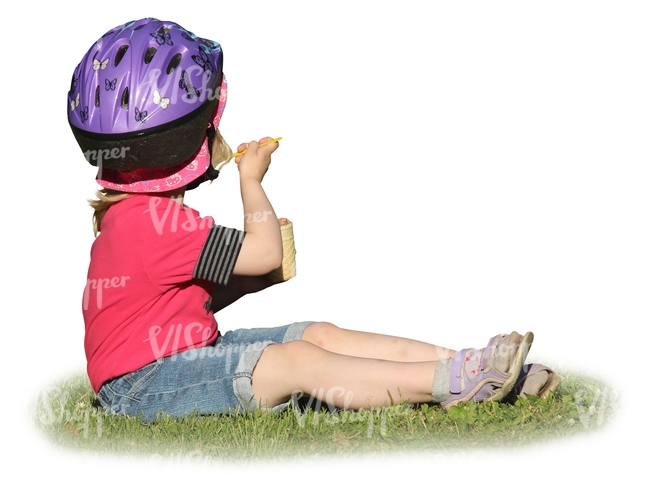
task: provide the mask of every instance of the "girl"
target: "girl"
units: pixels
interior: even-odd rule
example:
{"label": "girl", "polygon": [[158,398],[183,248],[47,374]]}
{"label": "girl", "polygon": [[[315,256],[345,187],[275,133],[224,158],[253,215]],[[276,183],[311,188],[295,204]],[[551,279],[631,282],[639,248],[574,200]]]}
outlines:
{"label": "girl", "polygon": [[283,409],[293,397],[306,395],[325,399],[327,405],[355,410],[393,404],[401,400],[413,403],[435,402],[447,407],[468,400],[505,400],[522,393],[545,396],[558,387],[559,379],[548,367],[523,364],[534,336],[530,333],[493,336],[485,348],[454,351],[420,341],[344,329],[326,322],[298,322],[276,328],[244,329],[221,333],[213,313],[247,292],[271,285],[268,274],[280,266],[283,256],[279,221],[261,184],[278,144],[266,138],[239,145],[238,166],[245,221],[243,231],[221,226],[184,204],[184,192],[218,176],[218,168],[233,158],[218,129],[227,98],[227,81],[222,71],[223,57],[220,44],[197,36],[174,23],[149,18],[134,21],[109,31],[91,47],[73,73],[68,99],[68,117],[73,132],[87,160],[98,168],[97,182],[103,187],[93,202],[95,236],[83,302],[88,377],[102,405],[116,413],[140,415],[149,421],[162,413],[178,416],[194,412],[201,414],[239,412],[245,409]]}

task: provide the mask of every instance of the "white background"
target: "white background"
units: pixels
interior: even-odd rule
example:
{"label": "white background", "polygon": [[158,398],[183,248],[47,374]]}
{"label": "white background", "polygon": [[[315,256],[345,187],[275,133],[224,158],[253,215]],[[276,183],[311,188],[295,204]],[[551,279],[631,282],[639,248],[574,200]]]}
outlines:
{"label": "white background", "polygon": [[[286,2],[116,2],[73,2],[13,6],[23,13],[4,12],[2,78],[4,226],[3,309],[5,316],[2,373],[3,476],[36,485],[57,484],[99,491],[160,485],[224,491],[254,477],[255,488],[371,489],[377,486],[428,488],[498,485],[544,491],[552,487],[624,485],[640,474],[641,458],[630,447],[647,442],[647,342],[650,271],[648,227],[649,31],[644,1],[479,2]],[[41,391],[85,367],[81,300],[92,236],[90,208],[84,203],[95,191],[93,170],[84,160],[69,129],[64,108],[72,70],[97,37],[120,23],[147,16],[171,21],[222,44],[230,92],[221,130],[231,145],[265,136],[284,136],[264,183],[278,214],[293,220],[298,252],[298,278],[240,302],[219,316],[221,329],[281,324],[304,319],[327,320],[349,328],[401,335],[456,348],[485,344],[493,333],[534,330],[536,338],[528,360],[603,378],[620,390],[621,412],[611,427],[588,435],[508,452],[486,451],[252,465],[245,466],[85,456],[56,449],[32,429],[32,404]],[[188,194],[186,203],[230,226],[242,226],[234,162],[217,181]]]}

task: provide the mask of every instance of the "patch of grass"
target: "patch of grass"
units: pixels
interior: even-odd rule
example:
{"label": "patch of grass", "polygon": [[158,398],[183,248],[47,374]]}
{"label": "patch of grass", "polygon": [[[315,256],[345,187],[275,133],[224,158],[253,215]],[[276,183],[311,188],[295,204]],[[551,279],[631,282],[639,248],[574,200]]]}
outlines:
{"label": "patch of grass", "polygon": [[189,459],[228,461],[266,460],[319,455],[378,454],[386,452],[520,446],[593,431],[602,427],[613,418],[618,407],[617,393],[603,382],[570,374],[561,374],[563,381],[556,394],[545,400],[533,397],[519,398],[512,404],[490,402],[461,404],[446,411],[438,406],[401,404],[385,408],[362,411],[298,409],[290,408],[282,413],[250,412],[240,415],[163,417],[158,421],[145,425],[139,417],[115,416],[100,409],[85,375],[76,376],[41,394],[35,409],[35,420],[39,428],[54,442],[60,446],[106,453],[151,455]]}

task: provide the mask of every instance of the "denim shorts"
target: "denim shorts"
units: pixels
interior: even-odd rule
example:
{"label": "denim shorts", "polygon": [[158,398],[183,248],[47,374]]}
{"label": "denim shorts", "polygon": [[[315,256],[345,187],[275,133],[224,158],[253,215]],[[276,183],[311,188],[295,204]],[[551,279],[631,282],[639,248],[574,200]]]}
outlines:
{"label": "denim shorts", "polygon": [[[272,328],[239,329],[220,334],[213,345],[181,352],[155,361],[133,372],[111,380],[100,387],[97,396],[104,409],[119,415],[141,416],[145,422],[154,420],[162,413],[177,417],[189,414],[229,414],[258,409],[259,405],[253,394],[251,384],[252,373],[264,349],[271,344],[277,344],[301,339],[305,329],[311,322],[299,322],[288,325]],[[288,406],[288,402],[275,407],[273,411],[280,411]]]}

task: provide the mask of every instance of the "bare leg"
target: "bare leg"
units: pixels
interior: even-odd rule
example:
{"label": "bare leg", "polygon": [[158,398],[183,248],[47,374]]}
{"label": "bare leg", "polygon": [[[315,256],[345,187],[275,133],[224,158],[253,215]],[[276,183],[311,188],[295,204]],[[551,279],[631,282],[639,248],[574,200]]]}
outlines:
{"label": "bare leg", "polygon": [[294,392],[317,395],[331,405],[349,409],[368,408],[394,404],[406,399],[412,403],[430,402],[433,381],[436,363],[431,361],[417,362],[401,362],[344,355],[328,351],[305,340],[300,340],[267,347],[262,354],[253,373],[252,386],[254,394],[263,407],[272,407],[288,400]]}
{"label": "bare leg", "polygon": [[317,322],[308,326],[303,335],[302,340],[310,342],[322,348],[335,353],[367,358],[372,358],[406,362],[429,361],[437,361],[441,358],[454,358],[455,351],[442,347],[411,339],[359,331],[344,329],[332,324],[324,322]]}

